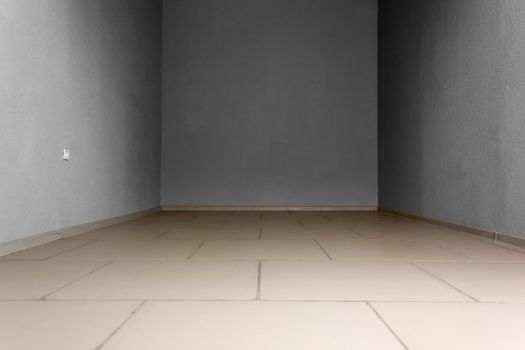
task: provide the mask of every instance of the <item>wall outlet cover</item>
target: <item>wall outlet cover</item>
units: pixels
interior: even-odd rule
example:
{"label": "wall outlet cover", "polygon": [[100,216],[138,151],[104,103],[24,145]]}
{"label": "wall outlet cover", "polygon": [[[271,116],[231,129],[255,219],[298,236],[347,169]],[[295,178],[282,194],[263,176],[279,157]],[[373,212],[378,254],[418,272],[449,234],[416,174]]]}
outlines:
{"label": "wall outlet cover", "polygon": [[70,159],[70,150],[68,149],[63,149],[62,154],[62,160],[69,161]]}

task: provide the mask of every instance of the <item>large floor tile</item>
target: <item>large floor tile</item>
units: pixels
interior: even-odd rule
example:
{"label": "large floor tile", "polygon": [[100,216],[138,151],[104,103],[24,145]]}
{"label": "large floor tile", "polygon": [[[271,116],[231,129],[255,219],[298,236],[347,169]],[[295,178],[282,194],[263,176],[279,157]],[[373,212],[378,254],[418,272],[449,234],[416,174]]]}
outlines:
{"label": "large floor tile", "polygon": [[164,262],[152,261],[119,261],[112,264],[72,284],[49,297],[51,299],[196,299],[217,300],[221,299],[234,300],[247,300],[255,298],[257,289],[258,263],[254,261],[168,261]]}
{"label": "large floor tile", "polygon": [[472,239],[471,240],[442,241],[437,244],[445,248],[459,253],[465,256],[467,256],[479,261],[521,261],[525,262],[525,254],[521,252],[519,248],[507,248],[481,240]]}
{"label": "large floor tile", "polygon": [[230,259],[228,260],[247,259],[261,260],[270,259],[301,260],[328,260],[327,256],[318,245],[318,244],[311,240],[211,240],[205,242],[193,257],[193,259],[202,259],[215,260]]}
{"label": "large floor tile", "polygon": [[317,215],[305,216],[297,216],[297,220],[303,225],[306,227],[308,227],[311,225],[315,226],[324,225],[330,224],[332,222],[330,218],[326,215],[320,214],[315,214]]}
{"label": "large floor tile", "polygon": [[38,260],[45,259],[70,250],[76,248],[87,245],[95,241],[92,240],[82,240],[64,239],[60,239],[55,241],[32,248],[24,250],[0,257],[0,260]]}
{"label": "large floor tile", "polygon": [[239,302],[147,302],[139,311],[105,346],[104,350],[173,349],[202,350],[214,349],[221,350],[269,350],[289,350],[293,349],[310,350],[327,349],[331,350],[362,349],[376,350],[402,349],[401,345],[368,307],[360,303],[329,303]]}
{"label": "large floor tile", "polygon": [[262,238],[265,239],[336,239],[363,239],[358,234],[347,227],[332,226],[328,225],[324,227],[314,228],[303,227],[299,225],[293,226],[275,225],[268,227],[263,225],[262,230]]}
{"label": "large floor tile", "polygon": [[55,256],[52,260],[151,260],[184,259],[188,257],[197,250],[202,241],[198,240],[101,240],[66,252]]}
{"label": "large floor tile", "polygon": [[525,333],[522,328],[525,323],[525,304],[458,303],[373,303],[374,307],[409,349],[418,350],[510,350],[524,349]]}
{"label": "large floor tile", "polygon": [[399,261],[458,261],[473,260],[451,250],[445,249],[431,242],[383,240],[379,241],[373,241],[361,239],[345,240],[319,240],[320,244],[334,260],[376,260]]}
{"label": "large floor tile", "polygon": [[8,350],[26,350],[30,349],[47,350],[57,350],[61,349],[74,350],[92,350],[101,344],[130,314],[139,304],[138,302],[64,302],[42,301],[1,301],[0,306],[0,348]]}
{"label": "large floor tile", "polygon": [[240,239],[258,239],[260,235],[259,229],[238,229],[216,228],[199,228],[191,227],[193,228],[179,229],[171,231],[162,236],[161,239],[172,240],[193,240],[198,239],[202,240],[207,239],[227,239],[231,240]]}
{"label": "large floor tile", "polygon": [[47,261],[0,261],[0,299],[35,299],[40,298],[104,265],[106,262],[88,261],[65,262],[45,260]]}
{"label": "large floor tile", "polygon": [[185,221],[168,223],[162,223],[161,227],[169,231],[183,230],[192,229],[221,229],[224,225],[224,221],[200,221],[193,220],[189,221]]}
{"label": "large floor tile", "polygon": [[390,227],[372,228],[354,227],[354,231],[365,238],[373,240],[397,240],[420,241],[458,241],[465,240],[469,241],[473,240],[472,235],[458,231],[454,233],[435,227],[429,227],[421,225],[411,225],[404,227]]}
{"label": "large floor tile", "polygon": [[416,263],[424,269],[450,283],[469,295],[481,301],[494,302],[525,302],[525,263],[495,263],[478,262],[474,263]]}
{"label": "large floor tile", "polygon": [[69,239],[96,240],[108,239],[112,240],[119,239],[140,239],[147,240],[156,238],[166,232],[163,228],[155,227],[148,227],[147,225],[125,226],[116,225],[88,232],[70,237]]}
{"label": "large floor tile", "polygon": [[289,261],[263,261],[261,275],[261,299],[268,300],[352,300],[357,301],[366,300],[403,301],[469,301],[467,297],[444,283],[432,277],[407,263],[395,262],[352,262],[330,261],[305,262]]}
{"label": "large floor tile", "polygon": [[311,239],[319,239],[319,240],[323,239],[327,240],[328,239],[340,240],[347,239],[360,239],[364,238],[351,229],[346,227],[340,227],[328,226],[324,228],[305,228],[305,236]]}
{"label": "large floor tile", "polygon": [[279,240],[287,240],[292,239],[296,240],[305,239],[311,239],[306,236],[305,231],[300,225],[290,226],[284,226],[274,225],[276,226],[269,227],[263,226],[261,231],[261,235],[262,239]]}

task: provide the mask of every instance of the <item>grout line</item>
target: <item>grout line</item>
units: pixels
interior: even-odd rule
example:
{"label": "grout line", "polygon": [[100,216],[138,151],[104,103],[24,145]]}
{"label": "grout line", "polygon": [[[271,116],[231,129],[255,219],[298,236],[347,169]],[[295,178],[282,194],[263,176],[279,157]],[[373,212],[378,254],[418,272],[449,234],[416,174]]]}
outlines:
{"label": "grout line", "polygon": [[194,257],[197,252],[201,249],[204,244],[205,244],[206,240],[204,239],[197,247],[194,252],[193,252],[185,259],[190,259]]}
{"label": "grout line", "polygon": [[328,221],[332,221],[332,219],[325,215],[322,215],[322,218]]}
{"label": "grout line", "polygon": [[426,270],[422,267],[413,262],[410,262],[411,265],[430,276],[438,280],[459,292],[473,301],[478,302],[479,302],[479,300],[471,296],[457,287],[453,285],[453,284]]}
{"label": "grout line", "polygon": [[368,241],[371,239],[369,239],[354,229],[350,228],[349,230],[353,233],[362,238]]}
{"label": "grout line", "polygon": [[76,247],[72,248],[62,251],[61,252],[50,256],[41,260],[48,260],[52,258],[56,257],[64,253],[73,251],[74,250],[85,247],[89,245],[93,244],[99,240],[97,239],[91,241]]}
{"label": "grout line", "polygon": [[262,262],[260,259],[258,262],[258,268],[257,285],[256,297],[255,299],[256,301],[260,301],[261,282],[261,278]]}
{"label": "grout line", "polygon": [[372,310],[375,315],[380,321],[390,332],[397,340],[404,349],[409,350],[408,346],[407,346],[391,327],[384,319],[378,311],[368,302],[366,302],[366,305]]}
{"label": "grout line", "polygon": [[[56,253],[47,257],[35,259],[36,258],[27,258],[23,259],[17,258],[6,258],[0,257],[0,261],[31,261],[35,262],[40,261],[47,261],[51,259],[64,253],[69,252],[76,249],[84,247],[93,243],[97,242],[99,240],[95,239],[97,240],[91,240],[86,243],[82,244],[82,245],[67,249],[58,253]],[[63,238],[62,237],[61,239],[50,242],[48,243],[58,242],[56,241],[63,240]],[[31,249],[42,246],[40,245],[39,245],[32,248],[27,249]],[[15,254],[19,252],[16,252],[12,254]]]}
{"label": "grout line", "polygon": [[152,238],[151,241],[153,241],[162,237],[163,236],[167,235],[167,234],[171,231],[167,230],[163,232],[159,234],[159,235]]}
{"label": "grout line", "polygon": [[315,239],[313,241],[318,245],[321,250],[322,250],[329,260],[333,260],[333,259],[328,253],[322,245]]}
{"label": "grout line", "polygon": [[101,344],[96,347],[95,350],[99,350],[103,348],[110,339],[122,329],[125,325],[138,311],[146,302],[145,300],[142,300],[137,307],[135,307],[132,311],[123,321],[120,325],[116,328],[103,340]]}
{"label": "grout line", "polygon": [[156,240],[164,236],[169,233],[169,230],[167,230],[161,233],[157,236],[156,236],[152,239],[153,240],[151,241]]}
{"label": "grout line", "polygon": [[262,238],[262,214],[259,214],[259,240],[263,239]]}
{"label": "grout line", "polygon": [[490,241],[488,242],[484,240],[481,240],[483,243],[503,249],[518,253],[523,254],[521,255],[525,254],[525,252],[519,247],[515,247],[501,244],[506,242],[498,241]]}
{"label": "grout line", "polygon": [[39,299],[41,300],[46,300],[50,295],[54,294],[63,289],[69,286],[98,271],[104,268],[113,263],[113,261],[110,261],[106,263],[85,274],[84,274],[70,282],[62,286],[57,289],[46,294]]}

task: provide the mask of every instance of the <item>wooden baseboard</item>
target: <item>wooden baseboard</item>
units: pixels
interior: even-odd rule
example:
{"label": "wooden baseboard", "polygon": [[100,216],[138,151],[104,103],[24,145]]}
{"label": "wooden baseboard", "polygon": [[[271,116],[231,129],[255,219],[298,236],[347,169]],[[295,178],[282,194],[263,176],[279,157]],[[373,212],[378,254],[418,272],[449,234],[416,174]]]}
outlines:
{"label": "wooden baseboard", "polygon": [[480,229],[458,224],[455,224],[439,220],[407,213],[379,206],[378,211],[383,213],[407,218],[415,220],[429,223],[449,228],[463,231],[494,240],[495,241],[511,244],[525,249],[525,238],[518,237],[504,233],[493,231]]}
{"label": "wooden baseboard", "polygon": [[320,206],[322,207],[314,206],[172,206],[166,205],[168,206],[162,206],[162,211],[356,211],[360,212],[365,211],[377,211],[377,206]]}
{"label": "wooden baseboard", "polygon": [[79,225],[72,226],[52,231],[38,234],[16,240],[0,243],[0,256],[10,254],[15,252],[51,242],[55,240],[72,236],[105,227],[128,221],[161,211],[161,207],[159,207],[149,209],[111,218],[96,221]]}

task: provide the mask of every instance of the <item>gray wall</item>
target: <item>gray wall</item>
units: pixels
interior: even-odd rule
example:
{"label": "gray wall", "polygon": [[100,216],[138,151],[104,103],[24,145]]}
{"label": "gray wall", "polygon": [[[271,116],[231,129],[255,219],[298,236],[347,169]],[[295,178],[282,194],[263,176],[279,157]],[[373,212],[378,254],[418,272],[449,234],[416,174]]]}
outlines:
{"label": "gray wall", "polygon": [[460,224],[525,236],[525,2],[520,0],[385,0],[380,3],[381,20],[380,93],[380,206]]}
{"label": "gray wall", "polygon": [[377,3],[371,0],[165,0],[164,5],[164,24],[162,130],[162,204],[170,205],[377,205],[377,54]]}
{"label": "gray wall", "polygon": [[[0,242],[65,227],[159,206],[160,112],[161,1],[141,0],[0,0]],[[70,148],[72,160],[67,162],[61,160],[61,148]]]}

